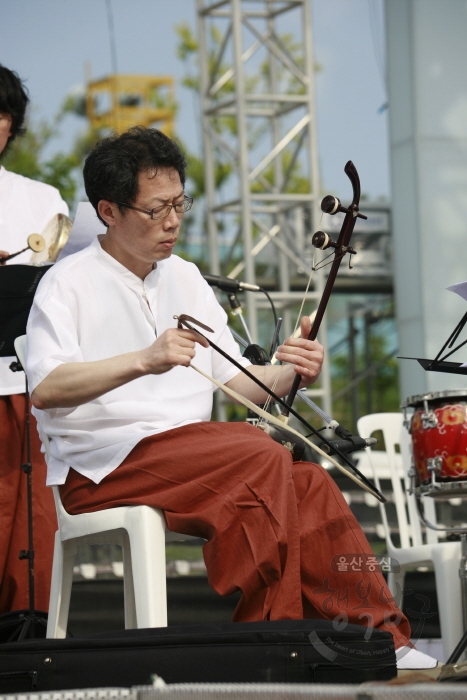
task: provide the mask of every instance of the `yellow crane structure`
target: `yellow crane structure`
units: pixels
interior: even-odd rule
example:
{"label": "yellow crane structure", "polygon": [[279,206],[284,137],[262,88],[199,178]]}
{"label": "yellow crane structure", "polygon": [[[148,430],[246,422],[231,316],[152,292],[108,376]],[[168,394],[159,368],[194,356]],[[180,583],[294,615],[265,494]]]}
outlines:
{"label": "yellow crane structure", "polygon": [[86,88],[86,114],[92,129],[98,130],[105,129],[111,129],[117,133],[121,133],[132,126],[139,125],[148,127],[155,125],[169,137],[173,137],[175,115],[176,109],[174,95],[174,79],[169,76],[159,76],[114,74],[105,78],[88,82]]}

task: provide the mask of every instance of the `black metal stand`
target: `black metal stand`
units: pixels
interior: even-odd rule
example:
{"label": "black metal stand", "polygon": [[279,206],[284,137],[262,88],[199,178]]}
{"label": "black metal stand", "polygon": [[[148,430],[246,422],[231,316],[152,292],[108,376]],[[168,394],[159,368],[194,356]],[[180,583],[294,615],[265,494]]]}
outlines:
{"label": "black metal stand", "polygon": [[[458,338],[461,332],[467,323],[467,312],[454,329],[436,356],[433,360],[418,358],[398,356],[398,359],[408,359],[417,360],[425,371],[432,371],[467,375],[467,367],[462,364],[464,363],[447,361],[448,358],[467,343],[467,340],[464,341],[452,349],[451,349]],[[442,357],[441,357],[446,348],[450,350]]]}
{"label": "black metal stand", "polygon": [[459,642],[449,658],[445,664],[448,665],[454,664],[458,661],[462,654],[465,650],[467,646],[467,631],[466,631]]}
{"label": "black metal stand", "polygon": [[[28,549],[19,551],[19,560],[28,560],[29,609],[11,612],[0,616],[0,643],[19,641],[35,638],[44,638],[46,634],[47,620],[47,613],[35,610],[34,544],[33,529],[32,463],[31,458],[30,427],[30,416],[28,386],[26,377],[26,390],[25,431],[23,449],[26,453],[26,461],[20,465],[27,479],[27,506],[28,528]],[[22,364],[18,361],[9,365],[12,371],[23,371]]]}
{"label": "black metal stand", "polygon": [[[25,334],[27,321],[35,292],[42,277],[52,266],[18,265],[0,266],[0,357],[10,357],[16,355],[14,344],[16,338]],[[28,561],[29,609],[10,612],[0,616],[0,643],[34,638],[45,637],[47,613],[35,611],[33,524],[32,467],[31,460],[29,398],[26,380],[26,410],[25,431],[21,467],[27,480],[28,542],[27,549],[20,551],[19,558]],[[24,371],[20,361],[15,361],[10,366],[11,371]]]}

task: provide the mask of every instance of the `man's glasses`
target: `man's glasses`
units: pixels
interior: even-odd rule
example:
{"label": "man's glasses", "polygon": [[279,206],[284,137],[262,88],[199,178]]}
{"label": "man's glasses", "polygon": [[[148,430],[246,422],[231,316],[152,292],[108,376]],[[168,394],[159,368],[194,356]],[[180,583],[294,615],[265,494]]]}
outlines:
{"label": "man's glasses", "polygon": [[184,197],[183,201],[173,204],[165,204],[149,210],[142,209],[122,202],[114,201],[115,204],[147,214],[152,220],[156,220],[166,218],[170,213],[173,208],[177,214],[183,214],[191,209],[193,202],[193,198],[185,196]]}

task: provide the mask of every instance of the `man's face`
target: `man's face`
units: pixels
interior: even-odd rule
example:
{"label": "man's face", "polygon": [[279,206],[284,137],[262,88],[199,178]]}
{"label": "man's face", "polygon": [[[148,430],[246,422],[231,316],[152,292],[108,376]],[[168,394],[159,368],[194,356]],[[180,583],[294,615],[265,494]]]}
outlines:
{"label": "man's face", "polygon": [[12,119],[10,114],[0,112],[0,156],[4,150],[11,135],[11,131]]}
{"label": "man's face", "polygon": [[[110,228],[103,246],[110,254],[135,273],[144,278],[158,261],[168,258],[172,253],[177,240],[183,215],[179,214],[172,208],[169,215],[162,219],[153,220],[148,214],[128,208],[116,213],[116,224]],[[175,204],[183,201],[184,191],[176,169],[160,168],[155,176],[150,172],[144,172],[139,174],[139,191],[135,202],[127,202],[134,206],[148,211],[164,204]]]}

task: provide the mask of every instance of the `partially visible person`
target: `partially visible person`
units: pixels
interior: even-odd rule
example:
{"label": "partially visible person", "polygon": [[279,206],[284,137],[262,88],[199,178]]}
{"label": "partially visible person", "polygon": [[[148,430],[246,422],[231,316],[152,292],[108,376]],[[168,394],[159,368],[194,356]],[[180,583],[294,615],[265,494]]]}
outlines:
{"label": "partially visible person", "polygon": [[[26,409],[25,376],[23,372],[12,372],[9,367],[14,357],[0,357],[0,613],[29,608],[28,563],[19,559],[19,551],[28,548],[26,480],[20,465],[25,461],[25,413]],[[8,171],[0,164],[0,258],[27,247],[27,236],[33,233],[40,233],[53,216],[59,213],[68,214],[68,208],[56,188]],[[33,474],[33,494],[35,573],[35,608],[47,611],[48,605],[54,534],[57,526],[52,491],[45,487],[46,469],[34,420],[31,416],[31,439]],[[23,124],[29,99],[25,87],[16,73],[0,64],[0,161],[14,139],[24,133]],[[11,260],[11,264],[28,263],[32,251],[27,251]]]}

